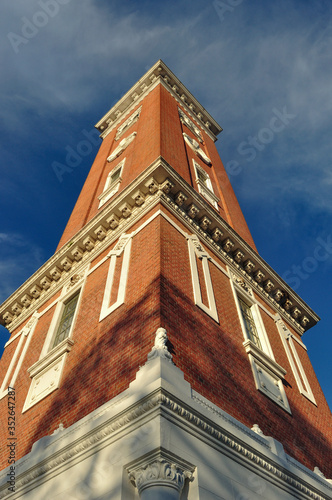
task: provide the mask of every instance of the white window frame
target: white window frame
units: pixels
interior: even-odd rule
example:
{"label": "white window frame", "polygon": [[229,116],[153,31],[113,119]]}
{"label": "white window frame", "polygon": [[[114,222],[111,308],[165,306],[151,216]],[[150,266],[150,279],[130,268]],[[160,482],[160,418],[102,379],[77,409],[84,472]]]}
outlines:
{"label": "white window frame", "polygon": [[[59,388],[65,364],[66,358],[74,343],[72,336],[80,306],[85,279],[86,271],[80,275],[80,279],[74,284],[69,280],[63,288],[57,302],[51,323],[38,361],[31,366],[28,370],[31,380],[29,391],[23,407],[22,414],[50,394]],[[79,297],[76,306],[70,329],[68,335],[64,340],[54,347],[52,347],[56,336],[58,326],[59,326],[66,303],[77,293],[79,293]]]}
{"label": "white window frame", "polygon": [[[122,181],[122,174],[126,158],[124,158],[121,162],[116,165],[109,173],[106,180],[104,189],[102,193],[98,198],[99,200],[99,204],[98,208],[100,208],[112,197],[118,192],[120,185]],[[117,170],[121,170],[119,176],[116,180],[117,181],[111,182],[112,176]]]}
{"label": "white window frame", "polygon": [[306,350],[305,345],[299,340],[296,337],[286,326],[279,316],[276,321],[276,322],[281,339],[288,359],[298,387],[300,393],[304,396],[316,406],[317,404],[304,369],[294,343],[294,341],[298,343],[302,348]]}
{"label": "white window frame", "polygon": [[[219,324],[219,321],[214,294],[208,260],[212,259],[211,258],[202,246],[196,234],[188,237],[188,246],[190,266],[195,304]],[[202,261],[202,265],[209,307],[202,302],[202,296],[197,265],[196,256]]]}
{"label": "white window frame", "polygon": [[[244,339],[243,345],[248,355],[248,358],[251,365],[255,383],[257,389],[280,406],[286,411],[291,414],[291,412],[283,383],[286,372],[275,360],[259,309],[259,303],[256,301],[251,287],[247,285],[242,277],[238,277],[234,274],[231,274],[232,277],[230,281],[239,318]],[[249,338],[239,302],[239,297],[249,306],[251,311],[261,345],[261,349]]]}
{"label": "white window frame", "polygon": [[[124,303],[127,284],[132,241],[133,233],[129,234],[123,233],[120,237],[114,248],[108,253],[107,258],[110,258],[110,261],[108,273],[99,321],[101,321]],[[109,305],[112,291],[117,258],[123,253],[121,252],[125,252],[123,257],[117,296],[116,301],[111,305]]]}
{"label": "white window frame", "polygon": [[[209,175],[204,168],[200,165],[193,159],[193,164],[196,178],[195,179],[199,192],[203,197],[209,201],[214,208],[218,210],[218,205],[219,199],[214,193],[212,183]],[[207,179],[204,184],[199,177],[199,173]]]}
{"label": "white window frame", "polygon": [[27,323],[23,328],[14,338],[9,340],[5,346],[6,347],[19,336],[19,339],[13,356],[2,383],[0,390],[0,399],[8,395],[8,387],[15,387],[16,378],[20,370],[28,348],[39,317],[39,313],[35,312]]}

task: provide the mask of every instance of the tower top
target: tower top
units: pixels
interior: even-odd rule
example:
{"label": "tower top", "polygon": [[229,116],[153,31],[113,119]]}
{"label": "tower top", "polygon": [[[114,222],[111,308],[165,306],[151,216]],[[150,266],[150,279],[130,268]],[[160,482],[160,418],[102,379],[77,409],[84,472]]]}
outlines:
{"label": "tower top", "polygon": [[106,137],[118,124],[123,119],[123,115],[128,112],[149,92],[159,83],[162,81],[166,83],[168,88],[176,97],[180,97],[184,108],[197,119],[208,135],[212,136],[215,140],[216,136],[222,131],[221,127],[174,74],[160,58],[144,75],[143,75],[137,83],[133,85],[129,91],[107,112],[95,126],[101,133],[102,138]]}
{"label": "tower top", "polygon": [[80,262],[84,262],[117,236],[144,210],[158,202],[164,204],[186,223],[192,232],[196,231],[208,246],[236,272],[240,272],[261,296],[269,300],[271,307],[275,309],[296,328],[300,335],[316,324],[319,318],[308,306],[270,267],[257,252],[251,235],[215,145],[216,137],[222,130],[218,124],[172,72],[160,59],[104,116],[95,126],[101,133],[102,143],[58,246],[56,253],[10,297],[0,306],[0,322],[13,331],[31,316],[32,305],[42,305],[51,293],[60,289],[68,273]]}

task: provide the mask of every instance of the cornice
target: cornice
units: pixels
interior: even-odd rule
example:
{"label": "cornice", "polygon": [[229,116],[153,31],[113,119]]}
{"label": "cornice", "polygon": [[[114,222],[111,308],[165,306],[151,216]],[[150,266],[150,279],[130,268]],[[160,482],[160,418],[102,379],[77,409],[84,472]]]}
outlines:
{"label": "cornice", "polygon": [[[235,460],[265,476],[282,488],[292,489],[301,499],[310,498],[316,500],[328,500],[330,496],[322,496],[320,491],[267,455],[259,451],[253,446],[226,430],[220,425],[201,413],[199,407],[195,408],[195,402],[191,405],[182,402],[164,389],[159,388],[140,401],[114,416],[76,440],[69,440],[71,429],[60,430],[55,435],[44,438],[46,448],[52,441],[67,436],[67,444],[62,449],[52,453],[24,472],[17,475],[15,487],[17,494],[23,492],[25,488],[30,488],[38,481],[60,473],[62,468],[68,469],[78,458],[82,460],[93,453],[100,447],[105,445],[115,439],[119,439],[119,432],[128,432],[128,426],[141,425],[143,415],[151,420],[152,416],[151,411],[156,415],[171,417],[175,424],[183,427],[189,431],[188,426],[215,447]],[[0,489],[0,499],[5,498],[11,494],[6,485]],[[326,488],[331,488],[330,484],[311,474],[309,475]],[[255,441],[262,441],[261,437],[252,432],[250,437]],[[23,461],[27,464],[30,456],[33,463],[33,450]],[[307,472],[305,468],[301,469],[302,474]]]}
{"label": "cornice", "polygon": [[166,65],[162,60],[159,60],[143,77],[110,109],[95,126],[101,133],[101,137],[103,138],[120,123],[129,112],[135,106],[157,85],[161,83],[178,101],[186,110],[195,121],[215,140],[217,135],[223,130],[199,102],[195,98],[183,84]]}
{"label": "cornice", "polygon": [[114,199],[102,207],[97,215],[92,219],[65,245],[57,252],[29,279],[0,306],[0,322],[12,331],[16,328],[57,291],[89,262],[94,259],[159,201],[180,220],[191,232],[196,234],[224,263],[243,277],[247,284],[293,327],[301,335],[320,319],[309,307],[248,244],[226,222],[195,189],[190,186],[161,156]]}

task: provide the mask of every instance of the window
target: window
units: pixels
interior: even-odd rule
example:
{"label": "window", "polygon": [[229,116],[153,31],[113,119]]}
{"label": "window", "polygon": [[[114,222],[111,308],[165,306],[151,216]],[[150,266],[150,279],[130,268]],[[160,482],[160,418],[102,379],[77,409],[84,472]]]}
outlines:
{"label": "window", "polygon": [[251,366],[256,388],[288,412],[291,413],[284,387],[283,382],[286,372],[275,360],[273,353],[263,322],[260,311],[260,304],[256,300],[252,289],[243,278],[231,272],[231,284],[237,308],[244,340],[243,345],[248,357]]}
{"label": "window", "polygon": [[76,293],[65,305],[61,318],[60,323],[58,327],[52,347],[53,348],[60,344],[63,340],[69,336],[69,335],[78,301],[79,293]]}
{"label": "window", "polygon": [[74,343],[73,339],[71,338],[75,320],[79,310],[79,304],[81,296],[81,290],[86,273],[86,269],[82,273],[72,276],[62,290],[59,298],[57,299],[54,313],[39,359],[28,370],[31,380],[30,387],[24,405],[22,412],[26,411],[60,387],[61,379],[67,356],[70,352]]}
{"label": "window", "polygon": [[115,168],[111,170],[107,177],[103,193],[99,197],[99,208],[105,204],[110,198],[116,194],[119,189],[120,184],[122,180],[121,176],[125,161],[124,158]]}
{"label": "window", "polygon": [[198,191],[210,202],[214,207],[214,208],[218,209],[218,203],[219,199],[217,197],[214,193],[212,183],[209,175],[196,161],[193,162],[196,175],[196,182],[198,187]]}
{"label": "window", "polygon": [[251,307],[239,297],[239,302],[243,320],[247,336],[259,349],[262,349],[261,341],[260,340],[255,323],[252,312]]}
{"label": "window", "polygon": [[302,394],[314,404],[317,405],[314,395],[311,388],[303,365],[300,358],[296,345],[300,345],[302,349],[306,351],[306,347],[286,326],[278,314],[276,322],[282,342],[284,347],[292,370],[299,390],[301,394]]}

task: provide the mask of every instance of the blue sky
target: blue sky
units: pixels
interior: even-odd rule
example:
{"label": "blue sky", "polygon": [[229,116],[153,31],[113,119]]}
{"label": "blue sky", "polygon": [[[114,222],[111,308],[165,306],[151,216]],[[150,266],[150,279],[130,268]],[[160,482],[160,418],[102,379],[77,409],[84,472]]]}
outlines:
{"label": "blue sky", "polygon": [[[216,142],[260,254],[296,291],[323,320],[302,337],[331,408],[332,404],[331,370],[332,332],[332,171],[331,167],[332,99],[332,4],[327,0],[281,0],[277,2],[249,0],[204,1],[200,0],[139,1],[83,0],[14,0],[3,4],[0,22],[1,43],[0,120],[1,135],[0,232],[0,301],[4,300],[53,254],[98,148],[94,135],[89,149],[78,154],[77,165],[58,177],[54,169],[54,162],[65,164],[66,152],[78,149],[95,124],[124,93],[161,57],[165,62],[224,129]],[[9,337],[1,327],[1,345]],[[283,126],[276,127],[276,116],[283,117]]]}

